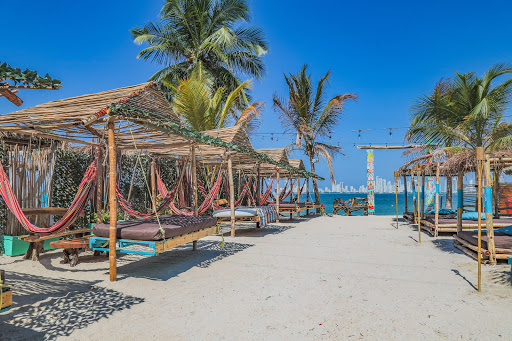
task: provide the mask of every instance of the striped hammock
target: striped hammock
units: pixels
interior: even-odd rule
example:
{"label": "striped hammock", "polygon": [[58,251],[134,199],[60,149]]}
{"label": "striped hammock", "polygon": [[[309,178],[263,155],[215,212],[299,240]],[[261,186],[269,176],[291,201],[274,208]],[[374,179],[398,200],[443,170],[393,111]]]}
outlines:
{"label": "striped hammock", "polygon": [[95,160],[89,166],[79,186],[76,194],[70,206],[62,218],[56,223],[48,228],[41,228],[36,226],[30,222],[23,212],[21,207],[11,187],[8,179],[3,167],[0,162],[0,194],[6,205],[24,228],[28,231],[34,233],[48,233],[59,232],[73,224],[84,210],[95,187],[97,170]]}

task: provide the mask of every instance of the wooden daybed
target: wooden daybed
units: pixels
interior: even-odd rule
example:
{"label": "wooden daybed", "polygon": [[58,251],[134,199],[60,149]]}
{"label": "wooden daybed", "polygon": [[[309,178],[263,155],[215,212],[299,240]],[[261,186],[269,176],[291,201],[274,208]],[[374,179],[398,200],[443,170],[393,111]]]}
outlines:
{"label": "wooden daybed", "polygon": [[[454,246],[468,255],[476,259],[478,254],[478,234],[474,231],[463,231],[453,235],[454,239]],[[496,250],[496,260],[508,260],[508,258],[512,256],[512,236],[496,231],[494,233],[494,238]],[[484,232],[481,236],[481,252],[483,260],[488,260],[490,253],[488,250],[486,233]]]}
{"label": "wooden daybed", "polygon": [[[438,220],[438,233],[450,233],[457,232],[457,218],[447,218],[440,216]],[[435,219],[432,214],[421,220],[421,228],[427,231],[433,235],[435,230]],[[498,228],[512,225],[512,218],[502,218],[500,219],[493,219],[493,227]],[[474,220],[462,220],[462,230],[474,230],[478,228],[478,221]],[[482,220],[482,224],[486,225],[485,224],[485,220]]]}

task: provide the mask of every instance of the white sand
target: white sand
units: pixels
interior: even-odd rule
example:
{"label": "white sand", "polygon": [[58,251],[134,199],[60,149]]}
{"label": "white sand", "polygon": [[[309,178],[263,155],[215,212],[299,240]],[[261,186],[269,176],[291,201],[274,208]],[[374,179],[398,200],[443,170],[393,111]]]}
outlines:
{"label": "white sand", "polygon": [[14,290],[16,304],[10,312],[0,315],[0,339],[54,338],[59,337],[80,340],[224,340],[323,339],[342,340],[361,339],[398,340],[445,339],[452,340],[511,339],[512,289],[509,265],[483,266],[483,293],[475,292],[477,263],[452,247],[452,238],[444,237],[434,239],[423,233],[423,244],[416,243],[417,231],[404,222],[398,231],[393,228],[391,217],[341,217],[337,216],[281,223],[268,229],[241,230],[235,239],[227,238],[225,250],[218,250],[219,236],[199,240],[199,250],[194,253],[188,245],[156,257],[124,256],[119,261],[119,282],[108,282],[108,263],[105,258],[83,257],[81,263],[75,268],[60,264],[60,252],[51,252],[43,255],[41,264],[16,258],[0,257],[0,267],[8,271],[8,277],[19,286]]}

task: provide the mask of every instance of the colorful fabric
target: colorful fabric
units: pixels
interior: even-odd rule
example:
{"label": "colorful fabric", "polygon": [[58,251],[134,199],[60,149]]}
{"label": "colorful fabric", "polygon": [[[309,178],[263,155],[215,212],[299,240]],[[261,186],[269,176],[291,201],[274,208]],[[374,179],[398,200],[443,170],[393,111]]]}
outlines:
{"label": "colorful fabric", "polygon": [[372,148],[367,151],[367,182],[368,190],[367,188],[368,196],[368,215],[375,215],[375,191],[374,193],[375,188],[374,167],[374,152]]}
{"label": "colorful fabric", "polygon": [[435,177],[427,177],[426,180],[425,196],[424,201],[424,208],[425,210],[430,206],[434,204],[435,195],[436,191]]}
{"label": "colorful fabric", "polygon": [[41,228],[36,226],[30,222],[23,212],[21,207],[11,187],[8,179],[2,165],[0,163],[0,194],[6,205],[20,223],[27,231],[35,233],[44,233],[59,232],[73,224],[83,211],[87,204],[91,195],[94,191],[96,180],[97,169],[95,160],[89,166],[79,186],[74,199],[70,206],[62,218],[55,224],[48,228]]}
{"label": "colorful fabric", "polygon": [[257,213],[260,218],[260,227],[264,227],[269,224],[277,221],[277,212],[274,206],[239,206],[241,207],[237,207],[237,209],[254,209],[258,212]]}

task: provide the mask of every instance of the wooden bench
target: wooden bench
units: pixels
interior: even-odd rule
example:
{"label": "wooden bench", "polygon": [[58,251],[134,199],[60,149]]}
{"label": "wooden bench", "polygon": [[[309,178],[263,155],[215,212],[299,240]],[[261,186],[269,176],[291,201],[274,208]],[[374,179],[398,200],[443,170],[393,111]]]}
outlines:
{"label": "wooden bench", "polygon": [[[57,249],[63,249],[64,259],[62,264],[67,264],[69,263],[72,268],[79,263],[78,256],[80,249],[84,249],[89,248],[89,240],[92,235],[86,235],[88,236],[77,238],[60,240],[51,242],[50,246]],[[98,255],[100,253],[95,251],[95,255]]]}
{"label": "wooden bench", "polygon": [[333,214],[337,214],[340,210],[345,212],[346,215],[349,216],[354,212],[361,210],[363,211],[363,215],[368,215],[368,203],[366,198],[352,198],[345,201],[340,198],[336,198],[333,203]]}
{"label": "wooden bench", "polygon": [[92,230],[89,228],[84,228],[82,229],[68,230],[56,233],[42,233],[19,237],[20,240],[26,241],[30,243],[27,251],[23,258],[26,259],[31,259],[34,261],[39,261],[39,254],[44,251],[44,242],[49,239],[66,236],[80,234],[86,234],[91,233]]}

